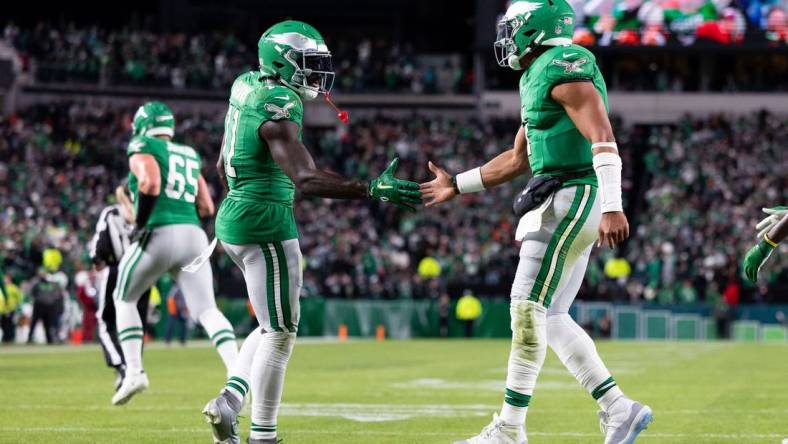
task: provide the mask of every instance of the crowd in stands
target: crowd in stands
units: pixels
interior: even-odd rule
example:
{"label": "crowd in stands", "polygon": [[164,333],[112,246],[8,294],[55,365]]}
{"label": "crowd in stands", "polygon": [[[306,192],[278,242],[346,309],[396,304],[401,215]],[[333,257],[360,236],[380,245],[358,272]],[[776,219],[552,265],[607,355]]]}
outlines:
{"label": "crowd in stands", "polygon": [[[755,240],[754,226],[759,219],[761,207],[788,202],[788,181],[777,173],[788,168],[782,148],[788,133],[788,119],[763,113],[742,118],[682,119],[678,125],[616,128],[625,163],[624,191],[633,229],[632,239],[619,251],[596,250],[581,298],[663,303],[716,301],[723,296],[727,302],[771,300],[775,284],[786,281],[788,255],[776,254],[763,273],[761,287],[744,287],[739,270],[740,257]],[[298,198],[296,212],[306,264],[304,295],[346,298],[436,298],[446,291],[457,297],[466,287],[483,297],[508,295],[520,250],[513,238],[516,223],[510,209],[512,196],[526,181],[522,178],[512,184],[460,198],[448,204],[411,213],[389,205],[363,201],[337,201]],[[60,270],[69,278],[67,288],[73,295],[81,271],[90,269],[87,247],[99,213],[127,171],[125,154],[134,108],[93,102],[40,105],[0,120],[0,266],[7,280],[29,297],[31,279],[40,274],[45,252],[53,248],[63,255]],[[425,166],[430,159],[454,173],[480,164],[509,145],[517,128],[517,121],[480,121],[421,116],[394,118],[380,117],[352,122],[349,127],[308,129],[303,137],[320,165],[350,177],[374,178],[395,155],[402,159],[398,175],[421,182],[431,178]],[[218,202],[222,192],[212,164],[221,140],[222,116],[177,112],[176,139],[194,146],[206,159],[204,172]],[[244,296],[242,277],[226,255],[218,251],[214,256],[218,294],[235,298]]]}
{"label": "crowd in stands", "polygon": [[[62,82],[125,86],[154,86],[181,89],[213,90],[229,88],[236,74],[258,68],[256,40],[250,40],[228,32],[219,32],[195,34],[151,31],[142,29],[126,29],[111,31],[97,27],[80,28],[74,25],[60,26],[42,22],[31,28],[21,28],[11,23],[5,25],[2,38],[19,51],[24,69],[32,73],[39,82]],[[389,92],[434,93],[469,92],[473,81],[472,75],[459,56],[427,56],[416,54],[410,45],[377,38],[366,38],[361,40],[337,39],[331,46],[337,77],[335,88],[342,92]]]}
{"label": "crowd in stands", "polygon": [[[743,118],[731,119],[716,117],[705,119],[684,118],[677,127],[652,127],[643,159],[650,182],[645,194],[646,208],[638,217],[638,225],[627,255],[634,271],[628,291],[633,298],[639,295],[666,303],[678,302],[688,303],[725,297],[736,301],[743,292],[738,277],[742,254],[756,241],[755,225],[764,215],[759,209],[788,202],[788,179],[784,173],[788,168],[784,141],[788,134],[788,119],[771,115],[765,112]],[[761,272],[760,280],[763,284],[752,295],[752,300],[769,302],[776,295],[767,293],[768,286],[788,281],[788,255],[775,254]]]}
{"label": "crowd in stands", "polygon": [[662,46],[673,43],[688,46],[698,43],[708,43],[722,45],[737,45],[747,41],[779,47],[788,43],[788,26],[786,2],[782,0],[608,0],[570,0],[576,14],[575,41],[584,45],[615,46]]}
{"label": "crowd in stands", "polygon": [[[20,27],[9,21],[3,28],[2,40],[17,51],[20,67],[41,83],[72,83],[108,86],[142,86],[186,90],[215,91],[228,89],[237,73],[258,67],[256,38],[218,31],[193,34],[177,32],[155,32],[145,28],[131,27],[117,30],[42,22],[32,27]],[[784,1],[754,0],[748,2],[708,1],[578,1],[576,43],[595,47],[643,45],[662,45],[673,40],[686,45],[714,41],[716,34],[700,30],[711,28],[736,30],[740,27],[715,24],[728,22],[733,13],[743,28],[755,30],[754,45],[761,41],[784,48],[788,35]],[[784,52],[751,54],[729,53],[716,54],[712,49],[703,53],[705,62],[694,53],[617,52],[610,54],[597,51],[610,88],[616,90],[701,91],[768,91],[788,89],[788,59]],[[414,48],[413,44],[375,35],[360,39],[328,35],[336,72],[335,90],[340,93],[362,93],[391,92],[421,94],[470,93],[475,83],[471,52],[465,47],[443,54],[430,54],[427,48]],[[495,65],[491,49],[485,53],[485,87],[511,89],[518,83],[514,74]],[[772,39],[763,38],[769,35],[779,36]]]}

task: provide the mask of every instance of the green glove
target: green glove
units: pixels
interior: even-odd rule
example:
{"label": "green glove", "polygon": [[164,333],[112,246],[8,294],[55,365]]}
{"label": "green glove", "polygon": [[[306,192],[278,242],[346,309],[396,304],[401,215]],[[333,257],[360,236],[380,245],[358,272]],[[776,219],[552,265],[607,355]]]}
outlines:
{"label": "green glove", "polygon": [[743,268],[745,277],[753,283],[757,283],[758,272],[775,248],[764,239],[763,239],[748,251],[743,261]]}
{"label": "green glove", "polygon": [[381,175],[377,178],[371,181],[369,185],[369,194],[370,198],[384,202],[389,202],[407,210],[412,211],[416,210],[413,205],[418,205],[422,203],[421,194],[418,183],[399,179],[393,176],[398,166],[399,159],[395,158]]}

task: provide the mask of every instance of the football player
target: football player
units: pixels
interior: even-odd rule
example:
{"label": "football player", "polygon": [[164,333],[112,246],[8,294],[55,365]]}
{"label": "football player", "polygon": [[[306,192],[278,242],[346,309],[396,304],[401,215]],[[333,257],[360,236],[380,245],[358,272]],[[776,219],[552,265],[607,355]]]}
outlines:
{"label": "football player", "polygon": [[318,168],[301,139],[304,100],[310,100],[329,93],[334,77],[330,53],[322,36],[314,27],[299,21],[283,21],[264,32],[258,43],[259,71],[248,72],[238,77],[232,86],[225,123],[225,133],[218,167],[229,191],[219,210],[216,221],[216,234],[224,249],[243,273],[251,302],[260,325],[244,342],[234,371],[219,396],[208,403],[203,412],[212,426],[215,442],[240,443],[236,423],[245,395],[251,391],[251,444],[276,443],[277,417],[287,364],[295,342],[299,319],[299,299],[302,283],[302,260],[293,208],[294,193],[297,188],[305,196],[342,199],[371,199],[395,204],[410,209],[422,202],[418,183],[401,180],[393,177],[399,161],[395,158],[381,176],[369,182],[350,179]]}
{"label": "football player", "polygon": [[201,174],[201,158],[192,147],[172,142],[176,120],[171,110],[163,102],[147,102],[137,110],[132,123],[133,136],[127,148],[130,170],[128,183],[135,205],[135,230],[132,236],[132,242],[120,261],[116,288],[113,295],[116,308],[118,336],[127,365],[124,381],[112,399],[114,405],[126,404],[136,393],[148,388],[148,379],[143,369],[141,352],[144,334],[141,320],[136,308],[137,299],[165,273],[170,272],[184,294],[190,314],[207,332],[228,371],[238,354],[233,327],[217,307],[214,298],[211,264],[205,264],[193,274],[180,270],[209,245],[207,237],[200,225],[200,217],[208,217],[214,214],[215,208],[205,180]]}
{"label": "football player", "polygon": [[512,3],[498,23],[498,36],[494,45],[499,65],[523,72],[520,82],[521,124],[512,147],[480,167],[452,176],[431,162],[428,167],[437,177],[421,186],[427,207],[447,201],[459,194],[477,192],[502,184],[530,171],[533,177],[515,204],[515,210],[522,215],[516,238],[522,241],[520,260],[511,292],[511,315],[512,343],[502,410],[478,435],[460,442],[472,444],[526,444],[525,417],[548,345],[599,405],[601,422],[606,444],[631,443],[653,418],[650,408],[625,396],[600,358],[592,340],[567,313],[580,287],[594,242],[613,248],[629,236],[629,228],[622,204],[621,177],[622,164],[609,119],[606,87],[592,52],[571,43],[576,15],[566,0],[530,1],[519,0]]}
{"label": "football player", "polygon": [[760,241],[748,251],[743,261],[743,268],[746,278],[753,283],[757,283],[758,273],[772,253],[785,238],[788,237],[788,207],[782,206],[778,207],[766,208],[762,210],[768,214],[756,227],[760,231],[758,236]]}

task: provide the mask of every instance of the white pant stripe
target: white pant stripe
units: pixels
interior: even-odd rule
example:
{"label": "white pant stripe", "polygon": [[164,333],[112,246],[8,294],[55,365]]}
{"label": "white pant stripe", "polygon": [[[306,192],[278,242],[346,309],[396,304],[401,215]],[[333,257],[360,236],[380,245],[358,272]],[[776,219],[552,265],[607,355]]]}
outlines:
{"label": "white pant stripe", "polygon": [[[113,296],[113,300],[119,300],[119,297],[124,296],[123,291],[131,271],[131,267],[137,260],[143,251],[138,242],[136,246],[132,251],[130,255],[129,260],[124,262],[122,268],[122,273],[119,273],[118,280]],[[124,254],[124,258],[126,257]]]}
{"label": "white pant stripe", "polygon": [[549,284],[556,270],[556,264],[558,260],[559,254],[563,246],[573,229],[582,218],[582,214],[588,200],[591,189],[591,185],[584,185],[584,189],[583,196],[575,216],[567,228],[562,235],[557,244],[551,259],[550,267],[539,296],[539,302],[543,303],[546,295],[549,289]]}

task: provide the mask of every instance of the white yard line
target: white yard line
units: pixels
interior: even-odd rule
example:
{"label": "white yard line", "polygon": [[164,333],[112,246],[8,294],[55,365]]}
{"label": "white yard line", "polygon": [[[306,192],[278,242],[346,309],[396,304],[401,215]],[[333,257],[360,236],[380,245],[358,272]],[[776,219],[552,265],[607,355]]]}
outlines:
{"label": "white yard line", "polygon": [[[477,416],[477,414],[491,415],[493,411],[500,408],[500,404],[374,404],[352,403],[284,403],[281,407],[281,416],[304,417],[340,417],[364,414],[397,415],[445,417],[451,417],[459,415]],[[0,405],[0,411],[32,410],[47,411],[56,410],[84,412],[106,411],[111,412],[133,411],[142,412],[183,411],[199,411],[201,406],[148,406],[142,407],[131,405],[121,407],[111,406],[82,405],[23,404],[19,405]],[[727,414],[739,416],[743,414],[754,415],[788,415],[788,408],[777,408],[773,409],[748,409],[744,412],[737,409],[680,409],[656,410],[655,415],[699,415],[708,414],[723,415]],[[543,414],[553,414],[566,413],[567,409],[546,409],[540,408],[532,413]]]}
{"label": "white yard line", "polygon": [[[0,427],[0,432],[7,433],[118,433],[131,432],[137,434],[205,434],[210,433],[207,427],[203,429],[191,428],[178,428],[160,429],[128,427],[98,427]],[[691,438],[732,440],[751,439],[761,439],[768,440],[786,438],[788,434],[768,433],[747,434],[699,433],[695,434],[683,433],[651,433],[646,431],[638,439],[668,439]],[[352,430],[323,430],[319,431],[301,430],[288,430],[282,434],[289,435],[314,435],[401,436],[417,437],[422,436],[457,436],[456,432],[415,432]],[[587,438],[599,438],[601,433],[569,432],[528,432],[528,436]]]}
{"label": "white yard line", "polygon": [[[69,353],[90,352],[101,353],[101,349],[98,343],[90,343],[81,345],[67,345],[49,346],[41,344],[33,345],[16,344],[8,346],[4,346],[0,347],[0,355],[27,354],[48,354]],[[145,344],[145,350],[155,350],[170,349],[174,350],[183,349],[192,349],[215,348],[209,339],[198,339],[196,340],[189,340],[185,347],[178,345],[168,345],[162,341],[154,341]],[[296,344],[305,345],[334,345],[359,342],[372,342],[375,340],[361,339],[348,339],[347,341],[341,342],[332,337],[307,337],[298,339]]]}

